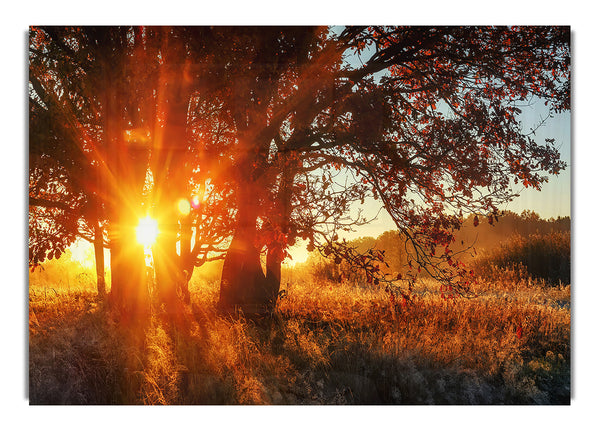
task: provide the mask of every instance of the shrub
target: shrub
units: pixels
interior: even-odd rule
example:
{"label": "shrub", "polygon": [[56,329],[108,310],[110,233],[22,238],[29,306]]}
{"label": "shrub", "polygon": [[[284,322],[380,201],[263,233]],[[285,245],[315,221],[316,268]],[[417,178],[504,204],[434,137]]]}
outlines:
{"label": "shrub", "polygon": [[545,281],[552,284],[570,284],[571,259],[570,246],[570,231],[558,232],[554,231],[546,234],[532,234],[526,237],[518,235],[513,236],[497,248],[487,253],[475,262],[474,266],[479,275],[485,278],[495,278],[502,272],[505,277],[508,272],[521,279],[528,277]]}

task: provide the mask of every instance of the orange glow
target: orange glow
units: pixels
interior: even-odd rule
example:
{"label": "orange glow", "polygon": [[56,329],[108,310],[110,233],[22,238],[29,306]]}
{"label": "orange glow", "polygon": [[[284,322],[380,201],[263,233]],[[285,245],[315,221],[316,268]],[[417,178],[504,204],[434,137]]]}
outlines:
{"label": "orange glow", "polygon": [[146,247],[150,247],[156,240],[158,233],[158,221],[147,216],[141,220],[136,228],[136,238],[138,242]]}
{"label": "orange glow", "polygon": [[178,209],[181,214],[183,215],[187,215],[191,212],[191,207],[190,202],[186,199],[180,199],[177,204]]}
{"label": "orange glow", "polygon": [[150,134],[147,130],[141,129],[131,129],[123,132],[123,136],[125,141],[130,144],[147,145],[150,141]]}

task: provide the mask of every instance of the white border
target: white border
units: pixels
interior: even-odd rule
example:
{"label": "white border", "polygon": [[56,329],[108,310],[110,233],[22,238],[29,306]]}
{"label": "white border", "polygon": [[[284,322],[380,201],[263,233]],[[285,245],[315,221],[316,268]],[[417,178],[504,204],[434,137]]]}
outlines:
{"label": "white border", "polygon": [[[9,278],[2,283],[3,310],[1,325],[4,336],[2,352],[2,399],[3,423],[26,429],[97,429],[134,427],[138,429],[172,429],[176,427],[212,429],[354,429],[401,428],[416,426],[422,429],[525,429],[533,426],[537,429],[577,429],[596,422],[591,415],[598,399],[597,342],[598,287],[597,278],[597,228],[600,218],[597,208],[599,145],[596,131],[598,95],[598,48],[597,15],[592,1],[504,1],[487,4],[480,1],[384,1],[374,2],[344,1],[326,2],[314,0],[298,2],[258,1],[211,2],[210,8],[202,1],[105,1],[84,3],[80,1],[32,1],[4,6],[1,30],[3,43],[1,75],[2,93],[2,126],[10,131],[1,135],[0,156],[3,190],[3,228],[2,267]],[[166,408],[124,407],[29,407],[25,397],[26,307],[25,226],[26,107],[26,30],[31,24],[133,24],[151,24],[425,24],[550,24],[571,25],[574,37],[573,190],[574,249],[573,368],[574,398],[570,407],[266,407],[170,407]]]}

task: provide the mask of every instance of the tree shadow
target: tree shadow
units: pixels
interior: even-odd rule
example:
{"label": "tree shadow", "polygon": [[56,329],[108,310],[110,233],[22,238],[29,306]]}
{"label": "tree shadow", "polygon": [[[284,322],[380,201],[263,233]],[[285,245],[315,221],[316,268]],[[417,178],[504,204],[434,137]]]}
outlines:
{"label": "tree shadow", "polygon": [[76,311],[62,311],[55,318],[47,320],[38,330],[30,331],[29,346],[29,394],[30,404],[41,405],[72,404],[99,405],[139,404],[138,395],[143,369],[144,327],[140,325],[119,325],[106,303],[90,302],[84,304],[84,309]]}

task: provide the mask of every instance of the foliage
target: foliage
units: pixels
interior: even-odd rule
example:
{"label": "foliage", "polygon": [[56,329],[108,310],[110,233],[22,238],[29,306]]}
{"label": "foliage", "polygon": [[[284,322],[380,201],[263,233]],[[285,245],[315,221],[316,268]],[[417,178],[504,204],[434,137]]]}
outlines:
{"label": "foliage", "polygon": [[[48,29],[47,35],[32,28],[30,35],[29,72],[29,266],[34,267],[45,260],[57,257],[79,237],[94,242],[96,226],[105,224],[104,208],[98,194],[98,163],[91,162],[90,145],[99,138],[98,130],[99,124],[91,99],[85,99],[82,93],[82,70],[68,60],[72,57],[61,58],[62,53],[57,47],[49,44],[50,37],[57,37],[56,29]],[[100,232],[99,240],[102,247],[104,239]]]}

